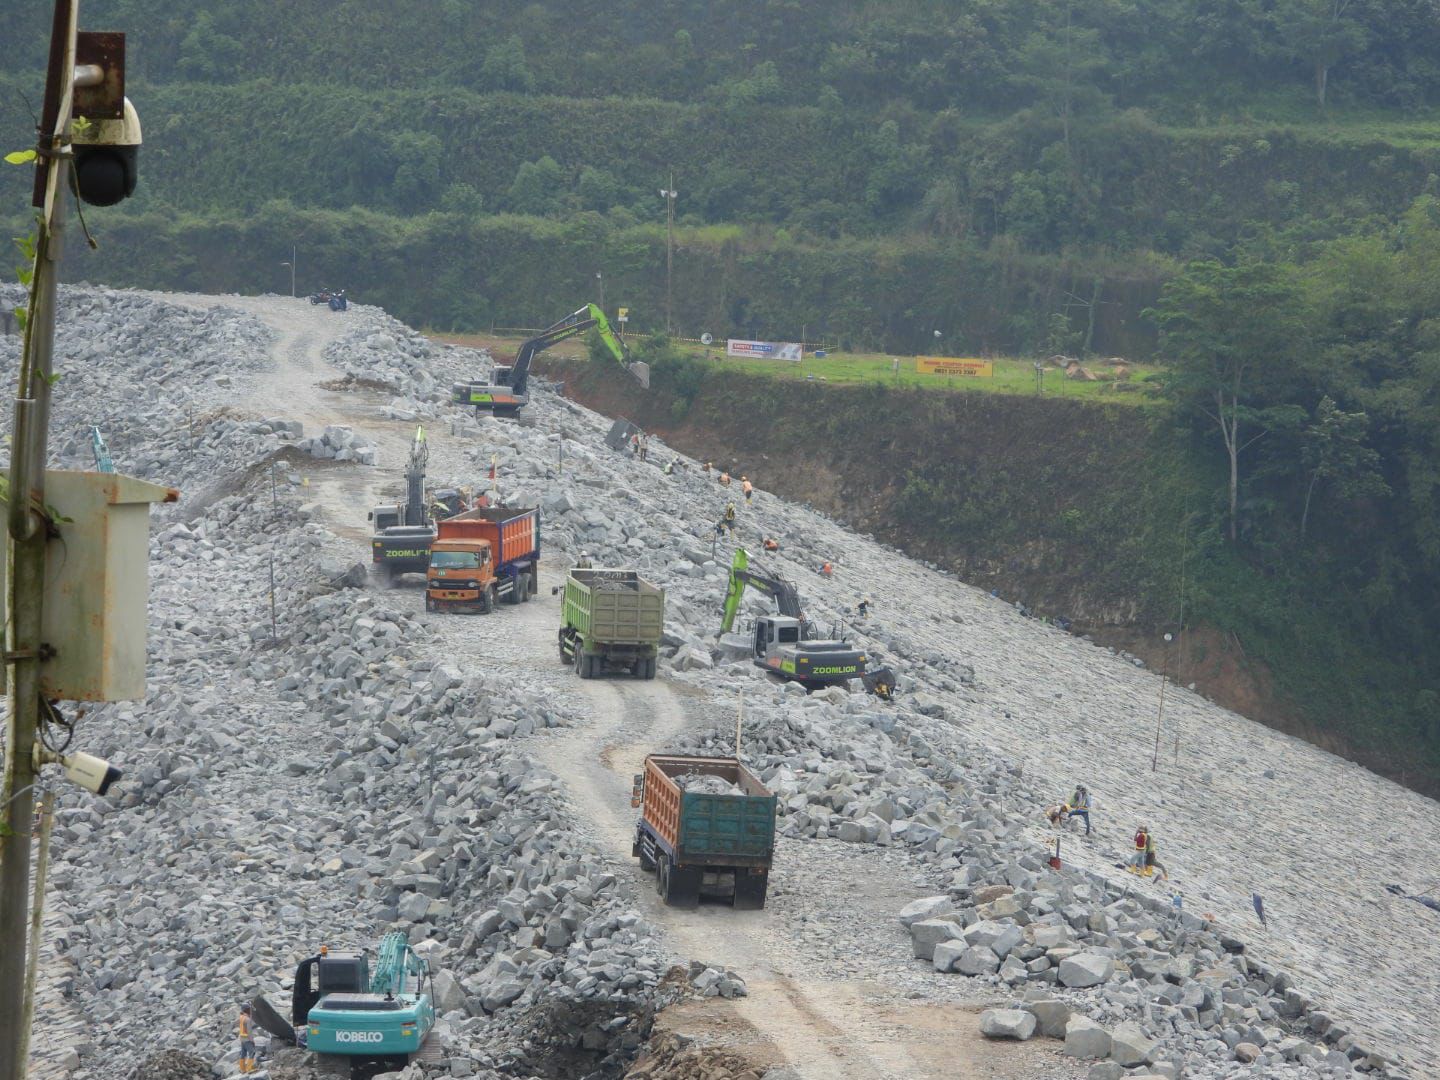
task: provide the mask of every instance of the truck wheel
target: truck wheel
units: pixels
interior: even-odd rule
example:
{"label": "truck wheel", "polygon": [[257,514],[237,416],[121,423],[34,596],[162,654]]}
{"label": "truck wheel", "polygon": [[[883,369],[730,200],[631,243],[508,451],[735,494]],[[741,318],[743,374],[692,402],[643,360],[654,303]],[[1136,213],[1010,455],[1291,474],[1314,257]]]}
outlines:
{"label": "truck wheel", "polygon": [[497,605],[497,599],[494,585],[493,584],[486,587],[481,594],[480,603],[482,613],[489,614],[495,612]]}
{"label": "truck wheel", "polygon": [[593,675],[593,668],[590,662],[591,658],[587,657],[577,643],[575,655],[575,665],[577,673],[582,679],[590,679]]}
{"label": "truck wheel", "polygon": [[518,605],[522,599],[521,591],[522,587],[521,582],[521,578],[517,577],[512,580],[510,589],[505,601],[511,605]]}
{"label": "truck wheel", "polygon": [[738,868],[732,906],[737,910],[760,910],[764,907],[768,883],[768,875],[751,875]]}
{"label": "truck wheel", "polygon": [[435,601],[427,594],[425,602],[426,612],[435,612]]}
{"label": "truck wheel", "polygon": [[647,680],[652,680],[656,677],[657,667],[657,658],[652,657],[644,661],[644,672],[642,677]]}
{"label": "truck wheel", "polygon": [[668,856],[662,853],[658,856],[657,860],[655,884],[657,892],[663,900],[668,903],[669,878],[670,870],[670,861]]}
{"label": "truck wheel", "polygon": [[521,574],[516,584],[520,587],[520,603],[528,602],[533,594],[532,576],[528,574]]}
{"label": "truck wheel", "polygon": [[700,867],[679,869],[672,865],[667,869],[664,899],[667,906],[693,909],[699,906],[702,871]]}

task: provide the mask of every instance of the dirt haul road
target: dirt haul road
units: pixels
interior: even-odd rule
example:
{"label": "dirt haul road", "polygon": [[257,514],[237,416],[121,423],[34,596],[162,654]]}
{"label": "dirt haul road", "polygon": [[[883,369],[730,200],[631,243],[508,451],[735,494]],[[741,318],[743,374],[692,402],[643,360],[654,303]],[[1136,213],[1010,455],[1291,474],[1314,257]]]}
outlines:
{"label": "dirt haul road", "polygon": [[[980,1037],[975,1012],[995,998],[966,980],[951,979],[924,1004],[914,1001],[925,969],[895,932],[895,912],[927,888],[900,856],[872,848],[860,860],[847,844],[781,841],[767,910],[740,914],[719,906],[681,912],[665,907],[629,852],[635,821],[629,803],[630,783],[646,752],[659,751],[684,727],[734,725],[726,705],[660,677],[649,683],[620,678],[583,682],[556,661],[557,606],[548,593],[565,568],[542,563],[540,601],[487,616],[434,615],[443,640],[432,659],[464,669],[473,664],[550,686],[561,699],[577,703],[589,722],[548,738],[538,753],[565,782],[576,816],[634,885],[637,902],[679,964],[694,960],[732,969],[747,981],[748,997],[684,1003],[661,1017],[656,1029],[678,1031],[737,1054],[758,1066],[787,1065],[795,1076],[862,1080],[967,1076],[1018,1080],[1077,1077],[1084,1071],[1047,1040],[999,1046]],[[386,396],[367,389],[331,389],[339,375],[322,353],[350,329],[345,316],[289,298],[156,294],[167,301],[200,307],[220,304],[255,315],[277,332],[273,374],[255,382],[236,404],[250,414],[302,419],[308,436],[331,424],[348,425],[380,446],[378,467],[338,469],[319,461],[298,463],[323,521],[353,558],[369,558],[365,510],[403,491],[403,463],[415,423],[385,418]],[[475,441],[454,439],[438,426],[428,428],[431,483],[461,483],[479,478],[467,453]],[[822,976],[844,952],[867,958],[858,978]],[[789,932],[799,921],[831,931],[799,941]],[[423,605],[418,579],[406,579],[416,606]],[[843,927],[830,921],[839,910],[847,915]]]}

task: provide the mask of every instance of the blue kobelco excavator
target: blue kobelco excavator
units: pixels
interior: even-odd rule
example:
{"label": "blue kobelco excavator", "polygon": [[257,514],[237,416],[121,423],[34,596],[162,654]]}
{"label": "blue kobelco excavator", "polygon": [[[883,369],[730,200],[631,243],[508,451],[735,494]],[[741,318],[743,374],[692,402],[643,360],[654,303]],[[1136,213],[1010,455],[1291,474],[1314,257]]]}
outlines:
{"label": "blue kobelco excavator", "polygon": [[350,1060],[351,1077],[357,1080],[383,1071],[401,1070],[420,1049],[436,1020],[432,999],[433,985],[428,993],[423,989],[429,977],[428,964],[411,949],[403,933],[386,934],[381,943],[372,973],[366,952],[322,950],[297,965],[292,992],[289,1027],[262,994],[254,1000],[256,1022],[285,1041],[299,1042],[318,1054],[342,1055]]}
{"label": "blue kobelco excavator", "polygon": [[617,362],[628,367],[625,346],[614,333],[602,310],[592,303],[572,313],[521,344],[513,365],[495,365],[491,383],[472,381],[452,384],[452,403],[473,406],[477,413],[488,411],[498,416],[514,416],[529,401],[528,381],[531,364],[537,354],[557,343],[578,336],[594,327]]}

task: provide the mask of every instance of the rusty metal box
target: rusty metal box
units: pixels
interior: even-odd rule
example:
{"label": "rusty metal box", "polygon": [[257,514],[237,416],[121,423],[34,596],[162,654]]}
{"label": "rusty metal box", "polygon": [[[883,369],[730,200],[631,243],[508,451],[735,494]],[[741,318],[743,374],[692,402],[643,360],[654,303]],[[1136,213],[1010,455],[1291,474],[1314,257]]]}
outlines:
{"label": "rusty metal box", "polygon": [[145,693],[147,624],[149,505],[175,499],[175,490],[120,474],[51,470],[46,473],[45,503],[61,518],[47,552],[47,578],[43,601],[42,642],[55,651],[41,666],[42,692],[51,700],[110,701],[144,699]]}

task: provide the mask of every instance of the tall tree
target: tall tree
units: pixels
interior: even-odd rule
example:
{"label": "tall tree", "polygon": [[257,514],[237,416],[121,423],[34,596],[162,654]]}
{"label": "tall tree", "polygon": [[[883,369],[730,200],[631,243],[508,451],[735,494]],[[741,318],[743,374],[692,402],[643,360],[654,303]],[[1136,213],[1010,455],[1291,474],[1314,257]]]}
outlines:
{"label": "tall tree", "polygon": [[1061,122],[1063,142],[1068,156],[1071,149],[1071,130],[1074,117],[1079,113],[1096,110],[1109,104],[1109,98],[1095,83],[1106,70],[1109,59],[1098,32],[1075,22],[1072,0],[1062,0],[1046,17],[1036,16],[1042,26],[1023,40],[1016,54],[1014,80],[1047,106]]}
{"label": "tall tree", "polygon": [[1281,0],[1276,6],[1274,18],[1288,54],[1312,66],[1317,104],[1323,110],[1326,106],[1330,70],[1344,57],[1363,48],[1366,41],[1366,30],[1352,10],[1354,0]]}
{"label": "tall tree", "polygon": [[1304,432],[1301,447],[1302,462],[1309,475],[1300,524],[1300,536],[1303,541],[1306,534],[1313,495],[1322,482],[1333,488],[1343,498],[1388,494],[1390,489],[1379,473],[1380,454],[1364,442],[1369,420],[1364,412],[1345,412],[1326,394],[1317,407],[1313,421]]}
{"label": "tall tree", "polygon": [[1170,361],[1165,384],[1166,391],[1179,405],[1208,420],[1220,434],[1228,468],[1228,532],[1232,543],[1239,534],[1238,499],[1241,455],[1268,432],[1277,409],[1284,406],[1307,335],[1302,298],[1290,267],[1274,264],[1247,264],[1230,268],[1215,262],[1193,262],[1165,286],[1156,307],[1148,313],[1161,330],[1161,352]]}

